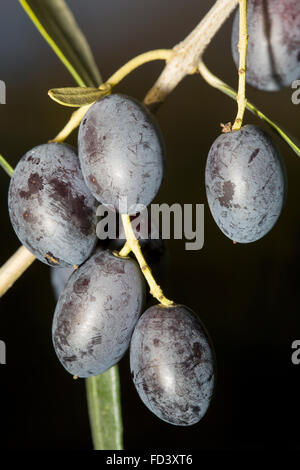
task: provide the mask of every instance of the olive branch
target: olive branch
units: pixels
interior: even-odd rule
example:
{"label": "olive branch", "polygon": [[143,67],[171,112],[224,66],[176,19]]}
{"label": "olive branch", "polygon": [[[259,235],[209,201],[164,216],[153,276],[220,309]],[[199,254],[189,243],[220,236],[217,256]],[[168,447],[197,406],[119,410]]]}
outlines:
{"label": "olive branch", "polygon": [[[69,71],[79,86],[64,88],[54,88],[49,91],[49,96],[60,104],[71,107],[78,107],[64,127],[51,142],[63,142],[78,127],[86,112],[95,101],[112,92],[113,88],[138,67],[153,60],[163,60],[165,64],[160,76],[145,96],[144,103],[153,110],[157,109],[174,89],[186,76],[198,73],[211,85],[238,101],[238,112],[232,129],[237,130],[241,127],[245,110],[247,108],[270,125],[300,157],[300,150],[278,125],[245,99],[245,85],[247,42],[247,0],[217,0],[213,6],[196,27],[184,40],[169,50],[162,49],[150,51],[133,58],[117,71],[105,82],[101,84],[101,77],[88,46],[71,13],[62,0],[39,2],[27,0],[18,0],[40,32]],[[86,381],[91,425],[95,449],[122,449],[122,428],[119,391],[118,368],[115,366],[100,376],[91,378]],[[238,3],[240,3],[240,42],[239,91],[235,91],[211,73],[202,60],[203,53],[211,41]],[[134,234],[128,215],[123,215],[122,219],[127,240],[119,255],[126,256],[133,251],[148,282],[153,295],[164,305],[173,304],[165,296],[153,277],[150,269],[143,256],[140,245]],[[34,255],[22,245],[16,252],[0,269],[0,297],[4,294],[35,260]],[[14,171],[4,157],[0,155],[0,164],[10,177]]]}

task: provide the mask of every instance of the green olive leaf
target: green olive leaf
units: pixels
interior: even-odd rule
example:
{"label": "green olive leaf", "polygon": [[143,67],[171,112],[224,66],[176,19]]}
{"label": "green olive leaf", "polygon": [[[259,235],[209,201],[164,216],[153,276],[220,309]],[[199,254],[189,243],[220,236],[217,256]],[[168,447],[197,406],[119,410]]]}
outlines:
{"label": "green olive leaf", "polygon": [[48,90],[48,94],[51,99],[62,105],[72,107],[79,107],[87,105],[92,103],[98,100],[105,95],[109,93],[111,88],[107,86],[101,86],[101,88],[95,88],[89,87],[85,88],[77,87],[57,88]]}
{"label": "green olive leaf", "polygon": [[64,0],[18,0],[41,34],[49,44],[60,59],[69,71],[79,86],[97,86],[102,82],[100,73],[94,59],[90,48],[85,38],[76,22],[72,13],[66,4]]}

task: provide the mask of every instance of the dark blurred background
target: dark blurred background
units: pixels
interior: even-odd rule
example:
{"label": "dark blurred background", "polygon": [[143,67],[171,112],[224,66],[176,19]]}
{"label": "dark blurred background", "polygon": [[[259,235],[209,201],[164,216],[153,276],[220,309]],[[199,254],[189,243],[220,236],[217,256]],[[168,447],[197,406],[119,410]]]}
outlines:
{"label": "dark blurred background", "polygon": [[[260,241],[247,245],[235,245],[221,233],[211,217],[205,196],[204,171],[207,154],[212,143],[220,132],[219,123],[234,120],[236,109],[234,101],[211,88],[197,75],[185,79],[172,94],[157,114],[165,139],[167,150],[166,178],[156,202],[205,203],[205,245],[201,251],[185,251],[184,241],[169,240],[170,259],[169,272],[164,291],[167,296],[196,310],[210,332],[215,345],[218,363],[217,393],[208,413],[199,424],[191,428],[178,428],[159,421],[142,404],[131,382],[127,356],[120,363],[125,440],[126,449],[222,449],[299,448],[300,401],[300,367],[291,363],[291,343],[300,337],[299,293],[300,231],[299,199],[300,159],[275,136],[286,162],[289,184],[288,198],[282,216],[274,229]],[[0,338],[7,343],[7,365],[0,365],[0,418],[1,434],[0,447],[4,449],[92,449],[83,380],[74,381],[63,369],[56,358],[51,341],[51,323],[55,303],[49,279],[49,267],[36,261],[0,301]],[[47,89],[75,85],[72,79],[16,1],[2,2],[0,22],[0,79],[7,83],[7,105],[1,105],[0,151],[14,167],[22,155],[29,149],[54,137],[67,121],[71,109],[61,107],[48,98]],[[210,0],[171,0],[113,0],[109,2],[90,0],[69,0],[69,4],[90,43],[104,79],[135,55],[154,48],[170,48],[188,34],[214,2]],[[294,136],[299,137],[300,106],[291,104],[291,88],[275,94],[259,92],[248,87],[248,97]],[[232,17],[217,35],[205,54],[206,64],[219,76],[236,87],[237,78],[230,47]],[[8,175],[0,171],[1,265],[20,245],[10,225],[7,208]],[[117,90],[142,99],[159,74],[162,64],[158,62],[143,66],[120,84]],[[251,114],[246,113],[246,122],[259,122]],[[76,143],[76,133],[68,141]]]}

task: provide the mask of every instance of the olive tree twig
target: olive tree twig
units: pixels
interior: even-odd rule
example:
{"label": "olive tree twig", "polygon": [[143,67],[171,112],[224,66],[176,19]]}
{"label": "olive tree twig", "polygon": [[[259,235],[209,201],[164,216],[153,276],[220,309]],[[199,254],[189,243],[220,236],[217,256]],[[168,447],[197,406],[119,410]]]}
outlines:
{"label": "olive tree twig", "polygon": [[173,48],[173,54],[167,62],[165,67],[157,80],[146,96],[144,101],[146,105],[152,105],[157,106],[162,103],[186,75],[196,73],[198,61],[211,41],[228,17],[237,6],[239,0],[217,0],[213,6],[196,27],[185,39]]}
{"label": "olive tree twig", "polygon": [[[166,61],[166,64],[161,74],[156,82],[147,94],[144,101],[148,105],[156,105],[162,103],[165,99],[174,89],[185,76],[196,72],[199,59],[217,32],[237,5],[239,0],[217,0],[213,6],[196,27],[185,39],[173,48],[170,55]],[[18,252],[1,268],[2,285],[0,283],[0,296],[4,294],[28,267],[28,256],[15,258]],[[68,132],[64,132],[63,137],[60,132],[54,141],[62,141],[75,129],[70,125],[71,119],[68,124]],[[78,125],[90,105],[80,108],[75,112],[80,118]],[[15,268],[14,274],[8,267],[12,259],[19,262],[14,264]]]}
{"label": "olive tree twig", "polygon": [[21,246],[14,254],[13,256],[9,258],[7,262],[0,268],[0,297],[7,292],[7,291],[14,283],[25,271],[33,262],[36,258],[25,246]]}

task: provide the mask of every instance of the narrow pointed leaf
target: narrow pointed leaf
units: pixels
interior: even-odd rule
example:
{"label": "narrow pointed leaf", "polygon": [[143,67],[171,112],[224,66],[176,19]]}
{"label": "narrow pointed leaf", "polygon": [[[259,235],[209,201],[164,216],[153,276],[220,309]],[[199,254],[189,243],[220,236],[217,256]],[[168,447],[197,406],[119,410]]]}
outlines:
{"label": "narrow pointed leaf", "polygon": [[95,450],[123,450],[123,433],[120,398],[120,390],[118,366],[116,365],[100,375],[86,379],[86,385],[89,415],[93,441]]}
{"label": "narrow pointed leaf", "polygon": [[85,38],[77,24],[70,10],[64,0],[18,0],[41,34],[46,40],[75,79],[79,86],[98,86],[101,82],[101,77],[89,46]]}
{"label": "narrow pointed leaf", "polygon": [[110,88],[102,89],[89,87],[85,88],[77,87],[69,87],[67,88],[60,88],[52,89],[48,91],[48,95],[55,101],[62,105],[72,107],[79,107],[87,105],[92,103],[98,100],[105,95],[109,93]]}

